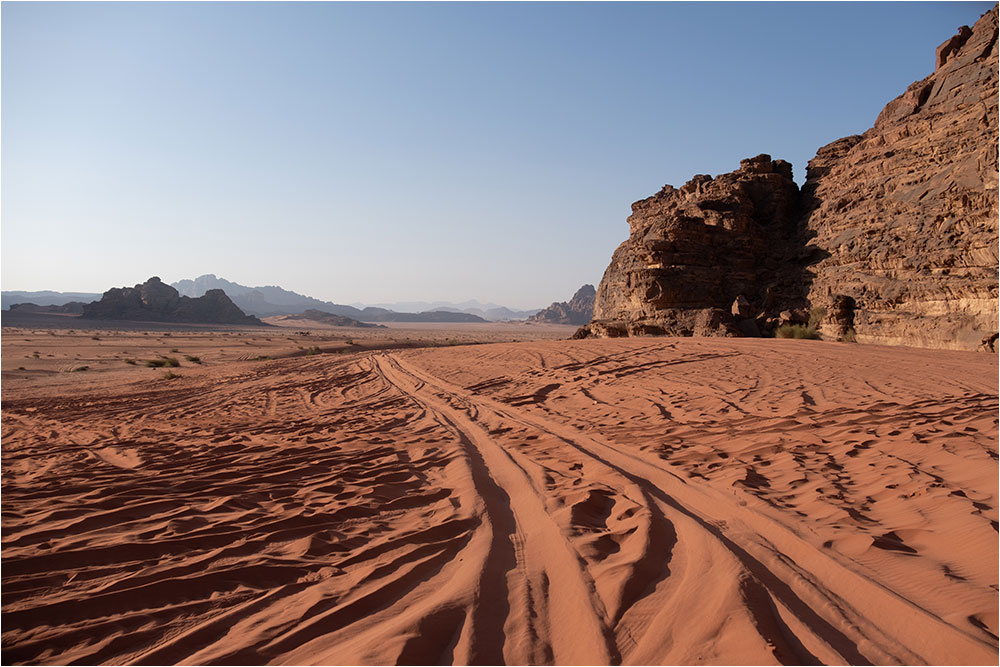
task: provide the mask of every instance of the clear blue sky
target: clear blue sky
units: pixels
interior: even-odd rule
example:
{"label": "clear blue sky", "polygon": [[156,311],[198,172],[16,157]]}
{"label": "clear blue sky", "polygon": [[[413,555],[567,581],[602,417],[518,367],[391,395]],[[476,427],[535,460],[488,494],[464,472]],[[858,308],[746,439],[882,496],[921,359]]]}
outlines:
{"label": "clear blue sky", "polygon": [[169,282],[210,272],[247,285],[272,284],[340,303],[479,298],[515,307],[536,307],[567,298],[584,282],[598,283],[615,247],[627,237],[630,204],[669,183],[679,186],[694,174],[731,172],[742,158],[765,152],[792,162],[800,183],[806,163],[823,143],[870,128],[883,105],[933,70],[935,47],[993,6],[988,2],[868,3],[541,3],[2,3],[2,288],[100,292],[158,275]]}

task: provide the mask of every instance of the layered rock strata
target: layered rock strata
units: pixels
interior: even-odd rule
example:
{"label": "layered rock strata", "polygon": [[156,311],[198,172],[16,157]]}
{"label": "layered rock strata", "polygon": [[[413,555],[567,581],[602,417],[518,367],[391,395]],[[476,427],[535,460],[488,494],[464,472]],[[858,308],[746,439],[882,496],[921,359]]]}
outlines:
{"label": "layered rock strata", "polygon": [[629,237],[615,252],[597,291],[591,332],[608,336],[655,334],[664,335],[755,335],[777,309],[794,300],[801,279],[787,268],[799,246],[798,211],[799,190],[792,178],[791,164],[764,155],[742,161],[739,170],[713,178],[705,175],[696,176],[679,189],[668,185],[652,197],[633,203]]}
{"label": "layered rock strata", "polygon": [[716,177],[697,176],[678,190],[666,185],[657,195],[633,204],[629,239],[616,250],[597,292],[593,321],[584,335],[769,335],[777,325],[812,322],[826,339],[963,349],[993,346],[998,328],[997,7],[970,28],[965,27],[938,48],[935,73],[915,83],[883,109],[872,129],[825,145],[810,162],[801,193],[792,181],[790,164],[763,155],[742,162],[739,170]]}
{"label": "layered rock strata", "polygon": [[937,69],[888,104],[869,131],[822,147],[808,167],[803,193],[810,244],[819,251],[819,261],[809,268],[814,276],[808,291],[809,302],[833,312],[834,301],[842,294],[855,300],[854,328],[860,342],[973,349],[997,330],[998,203],[997,148],[998,141],[997,8],[982,16],[972,29],[964,26],[937,50]]}

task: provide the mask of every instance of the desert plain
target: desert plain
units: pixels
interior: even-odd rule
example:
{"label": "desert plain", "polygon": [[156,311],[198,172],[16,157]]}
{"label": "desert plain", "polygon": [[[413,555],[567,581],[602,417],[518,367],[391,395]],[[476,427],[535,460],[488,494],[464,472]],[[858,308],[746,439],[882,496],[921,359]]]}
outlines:
{"label": "desert plain", "polygon": [[[184,328],[138,329],[4,328],[2,342],[2,644],[4,664],[997,664],[998,362],[993,354],[799,340],[704,338],[566,339],[572,328],[516,325],[396,327],[384,329],[297,329],[292,326],[235,330]],[[145,363],[173,358],[178,366]]]}

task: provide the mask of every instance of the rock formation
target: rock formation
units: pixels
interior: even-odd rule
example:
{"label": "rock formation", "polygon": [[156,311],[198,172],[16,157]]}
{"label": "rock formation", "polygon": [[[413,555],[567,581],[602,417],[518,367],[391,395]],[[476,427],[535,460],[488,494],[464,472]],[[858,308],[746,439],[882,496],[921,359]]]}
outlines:
{"label": "rock formation", "polygon": [[[742,161],[739,170],[713,178],[700,174],[678,189],[668,185],[652,197],[633,203],[629,237],[615,252],[598,289],[591,331],[600,335],[737,335],[741,327],[751,334],[758,328],[756,320],[778,301],[777,295],[792,292],[799,280],[787,272],[789,253],[796,249],[798,192],[789,163],[762,155]],[[732,312],[738,298],[743,299],[735,317]]]}
{"label": "rock formation", "polygon": [[590,322],[593,312],[596,292],[593,285],[587,284],[581,287],[574,295],[569,302],[554,302],[548,307],[529,317],[527,321],[563,324],[584,325]]}
{"label": "rock formation", "polygon": [[936,70],[887,105],[871,130],[821,147],[809,165],[801,193],[792,180],[790,164],[762,155],[742,162],[739,170],[716,177],[697,176],[678,190],[666,185],[657,195],[633,204],[630,237],[615,252],[597,292],[593,323],[579,335],[769,335],[777,325],[812,322],[826,338],[974,350],[997,339],[997,183],[997,7],[938,48]]}
{"label": "rock formation", "polygon": [[198,298],[180,296],[176,289],[163,283],[158,277],[152,277],[146,282],[130,288],[114,288],[105,292],[100,300],[83,306],[83,317],[87,319],[124,320],[158,322],[259,325],[264,325],[255,317],[246,315],[219,289],[210,290]]}
{"label": "rock formation", "polygon": [[998,139],[997,8],[982,16],[973,29],[964,26],[937,50],[937,69],[888,104],[869,131],[823,147],[809,164],[803,194],[810,245],[819,250],[820,260],[808,269],[815,275],[807,295],[811,304],[834,312],[834,301],[842,295],[854,299],[854,328],[860,342],[974,349],[997,330]]}
{"label": "rock formation", "polygon": [[314,309],[308,309],[301,313],[278,317],[279,320],[307,320],[338,327],[373,328],[387,328],[383,325],[363,322],[351,318]]}
{"label": "rock formation", "polygon": [[66,303],[58,305],[39,305],[32,303],[18,303],[10,305],[9,311],[21,314],[59,314],[78,315],[82,314],[85,303],[77,301],[71,301]]}

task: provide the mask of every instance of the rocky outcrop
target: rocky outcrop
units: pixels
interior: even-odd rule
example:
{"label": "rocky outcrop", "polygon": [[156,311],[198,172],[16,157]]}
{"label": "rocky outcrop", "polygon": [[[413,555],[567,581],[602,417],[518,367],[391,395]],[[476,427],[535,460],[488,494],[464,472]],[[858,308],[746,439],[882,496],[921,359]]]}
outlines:
{"label": "rocky outcrop", "polygon": [[21,314],[57,314],[78,315],[82,314],[85,303],[76,301],[70,301],[70,302],[58,305],[39,305],[32,303],[19,303],[10,305],[9,311]]}
{"label": "rocky outcrop", "polygon": [[84,306],[83,317],[89,319],[187,323],[263,325],[256,317],[245,315],[221,289],[208,290],[203,296],[196,298],[180,296],[176,289],[163,283],[158,277],[152,277],[146,282],[130,288],[114,288],[105,292],[100,300]]}
{"label": "rocky outcrop", "polygon": [[799,247],[798,210],[799,192],[789,163],[763,155],[742,161],[739,170],[713,178],[701,174],[678,189],[668,185],[652,197],[633,203],[629,238],[617,248],[597,291],[591,332],[606,336],[639,335],[739,335],[741,330],[754,335],[800,291],[801,277],[788,270]]}
{"label": "rocky outcrop", "polygon": [[387,328],[383,325],[363,322],[351,318],[314,309],[307,309],[302,313],[283,316],[278,317],[277,320],[290,321],[307,320],[332,326],[343,327],[368,328]]}
{"label": "rocky outcrop", "polygon": [[616,250],[597,292],[593,323],[580,335],[768,335],[780,324],[816,325],[828,339],[966,349],[995,344],[997,327],[997,184],[997,11],[996,7],[937,49],[937,70],[887,105],[871,130],[822,146],[809,164],[801,193],[792,181],[790,164],[762,155],[742,162],[739,170],[716,177],[697,176],[678,190],[666,185],[657,195],[633,204],[629,239]]}
{"label": "rocky outcrop", "polygon": [[593,285],[588,284],[582,286],[573,296],[569,302],[554,302],[548,307],[529,317],[527,321],[560,324],[585,325],[590,322],[593,314],[596,292]]}
{"label": "rocky outcrop", "polygon": [[807,294],[810,303],[829,312],[820,329],[823,334],[844,314],[838,307],[846,297],[853,300],[853,327],[859,342],[973,349],[997,330],[998,201],[997,8],[992,9],[971,28],[965,27],[937,49],[937,69],[888,104],[869,131],[823,147],[809,164],[803,192],[809,241],[820,257],[809,269],[814,275]]}

